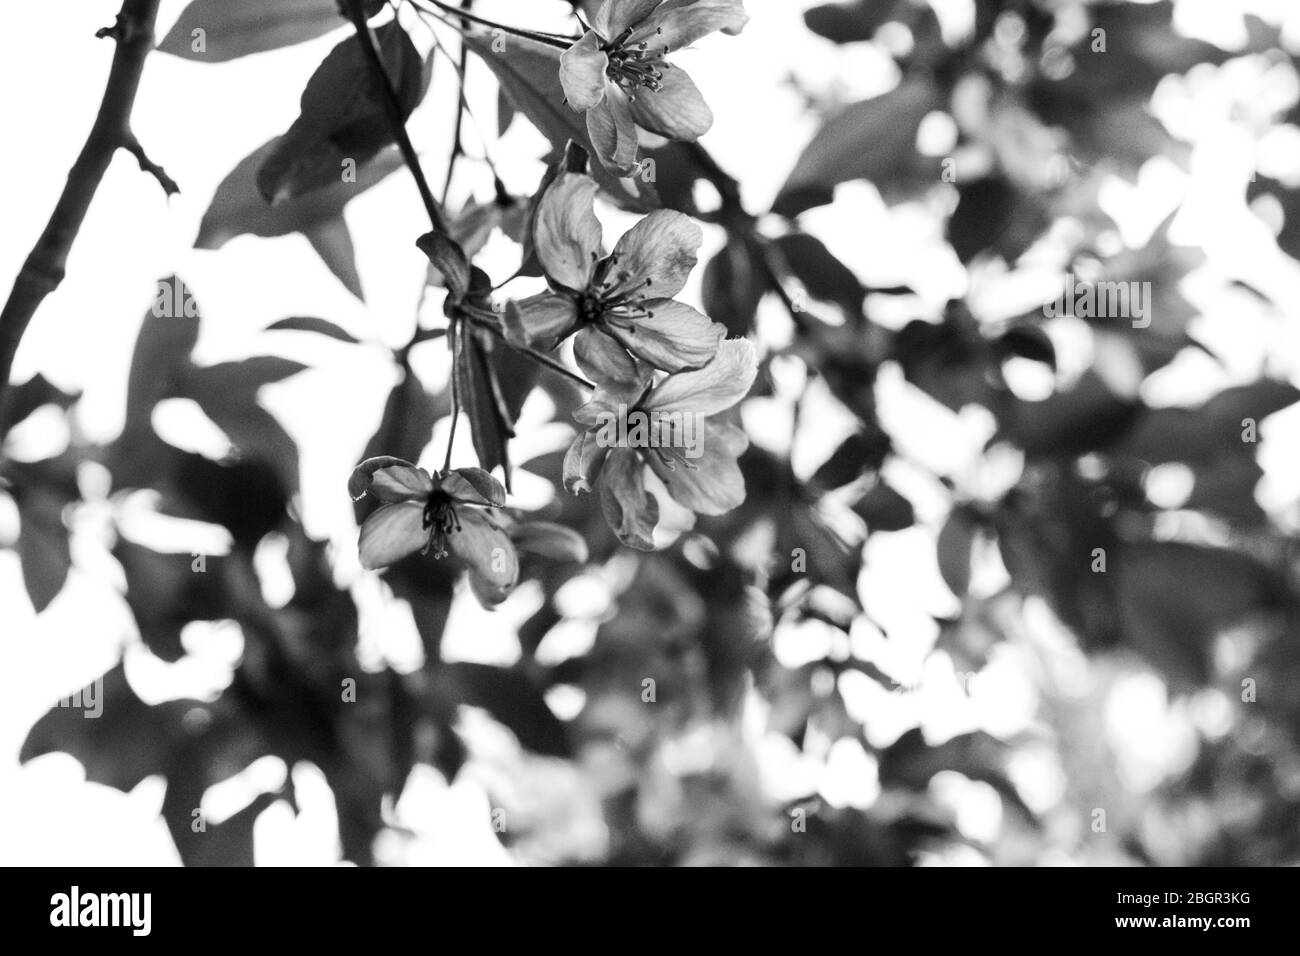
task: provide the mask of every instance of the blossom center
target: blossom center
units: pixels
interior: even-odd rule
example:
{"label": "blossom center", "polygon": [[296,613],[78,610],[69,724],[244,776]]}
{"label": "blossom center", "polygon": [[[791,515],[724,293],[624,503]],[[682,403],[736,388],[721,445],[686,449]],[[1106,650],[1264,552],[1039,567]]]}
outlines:
{"label": "blossom center", "polygon": [[[662,59],[669,51],[667,46],[651,46],[647,40],[632,44],[627,43],[635,29],[629,26],[620,36],[601,47],[608,57],[607,77],[622,89],[629,99],[635,100],[637,91],[644,88],[654,92],[662,92],[664,71],[672,66]],[[662,28],[658,28],[655,35],[662,34]]]}
{"label": "blossom center", "polygon": [[435,491],[427,501],[423,515],[423,527],[429,535],[421,553],[426,555],[432,550],[436,559],[447,555],[447,536],[454,531],[460,530],[460,524],[451,498],[443,492]]}
{"label": "blossom center", "polygon": [[647,298],[644,291],[653,285],[654,279],[649,276],[633,285],[633,276],[629,270],[619,268],[619,255],[614,253],[598,263],[593,276],[591,284],[578,301],[579,320],[586,325],[598,325],[615,319],[631,328],[636,320],[653,316],[653,312],[646,307]]}

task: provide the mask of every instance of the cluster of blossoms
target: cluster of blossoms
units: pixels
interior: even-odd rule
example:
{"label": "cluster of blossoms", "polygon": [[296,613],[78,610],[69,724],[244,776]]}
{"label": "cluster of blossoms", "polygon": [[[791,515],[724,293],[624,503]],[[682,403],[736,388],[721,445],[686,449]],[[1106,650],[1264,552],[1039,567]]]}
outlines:
{"label": "cluster of blossoms", "polygon": [[635,166],[638,126],[672,140],[693,141],[708,131],[714,120],[710,109],[687,73],[664,58],[715,31],[738,34],[749,19],[740,0],[606,0],[593,18],[592,28],[561,57],[560,79],[570,107],[585,114],[587,130],[599,161],[620,175],[628,175]]}
{"label": "cluster of blossoms", "polygon": [[[590,401],[574,413],[581,429],[564,458],[563,483],[570,493],[598,491],[603,516],[623,544],[651,550],[660,504],[647,486],[647,468],[677,503],[700,515],[720,515],[742,504],[746,491],[737,459],[748,445],[744,431],[720,416],[746,396],[758,372],[754,347],[746,340],[726,340],[726,329],[677,299],[696,263],[702,236],[699,226],[683,213],[659,209],[642,218],[606,254],[594,204],[598,184],[583,172],[561,171],[539,198],[533,220],[533,243],[549,288],[546,292],[506,304],[502,333],[509,344],[534,354],[550,352],[572,337],[574,361],[596,387]],[[623,175],[635,164],[638,126],[672,139],[693,140],[709,129],[713,116],[689,77],[663,57],[714,31],[738,32],[747,20],[741,0],[605,0],[588,32],[562,56],[560,75],[569,105],[584,112],[598,160]],[[382,504],[363,522],[359,545],[362,566],[380,569],[417,552],[454,556],[467,568],[472,589],[484,605],[500,604],[519,581],[517,545],[574,556],[586,550],[568,529],[538,524],[516,526],[499,511],[505,504],[505,488],[482,468],[460,468],[432,474],[405,460],[381,456],[358,464],[348,485],[354,500],[370,494]],[[471,267],[455,243],[433,234],[421,246],[447,278],[449,302],[463,300],[471,284]],[[611,419],[648,421],[648,433],[611,442]],[[691,416],[690,445],[684,451],[677,440],[684,416]]]}
{"label": "cluster of blossoms", "polygon": [[[506,306],[506,339],[525,347],[553,348],[572,334],[575,360],[597,386],[594,396],[574,416],[583,428],[569,449],[564,466],[564,485],[572,493],[598,489],[606,521],[625,544],[642,549],[652,549],[652,532],[658,521],[658,503],[645,487],[645,467],[656,473],[674,500],[698,514],[720,515],[744,502],[744,483],[736,460],[748,445],[743,430],[714,416],[739,402],[749,391],[758,370],[753,346],[746,340],[725,340],[726,329],[676,299],[695,264],[702,235],[698,225],[679,211],[656,210],[639,221],[604,255],[602,228],[594,213],[595,182],[581,173],[561,173],[542,197],[535,221],[535,248],[551,290]],[[688,455],[675,447],[669,435],[652,435],[634,447],[610,447],[604,427],[612,417],[625,417],[640,412],[653,423],[680,421],[684,414],[703,419],[698,448]]]}

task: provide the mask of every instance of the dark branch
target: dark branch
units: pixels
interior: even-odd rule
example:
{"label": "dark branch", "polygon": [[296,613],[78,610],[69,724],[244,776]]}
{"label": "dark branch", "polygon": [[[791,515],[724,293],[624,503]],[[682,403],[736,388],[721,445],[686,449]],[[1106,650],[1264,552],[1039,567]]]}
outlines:
{"label": "dark branch", "polygon": [[64,279],[68,254],[116,149],[126,145],[130,117],[147,54],[153,49],[155,23],[160,0],[125,0],[114,27],[99,31],[100,36],[113,37],[117,45],[99,111],[83,148],[68,175],[68,181],[41,236],[26,259],[0,315],[0,394],[7,385],[15,354],[28,325],[42,302]]}

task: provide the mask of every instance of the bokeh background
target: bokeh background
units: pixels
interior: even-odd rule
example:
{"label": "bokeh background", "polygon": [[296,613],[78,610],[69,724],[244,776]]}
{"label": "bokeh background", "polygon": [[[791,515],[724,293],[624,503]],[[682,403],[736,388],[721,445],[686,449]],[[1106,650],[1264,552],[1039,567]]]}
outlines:
{"label": "bokeh background", "polygon": [[[168,200],[127,154],[116,157],[73,249],[66,280],[36,316],[17,359],[0,452],[0,861],[11,864],[733,864],[1289,864],[1300,858],[1299,406],[1300,14],[1292,3],[865,0],[838,5],[750,0],[746,31],[678,53],[717,116],[702,143],[718,166],[650,140],[662,200],[706,219],[701,263],[683,297],[759,344],[764,369],[739,415],[751,438],[745,506],[709,523],[666,512],[660,553],[619,549],[588,500],[568,501],[554,484],[577,395],[546,381],[529,396],[516,429],[513,507],[583,531],[589,562],[543,562],[497,612],[483,611],[447,564],[417,559],[380,576],[360,570],[347,474],[368,449],[439,465],[449,428],[445,345],[435,338],[394,359],[418,329],[441,324],[441,296],[412,240],[428,227],[410,176],[398,170],[346,202],[361,300],[300,234],[234,236],[215,250],[194,247],[219,186],[240,161],[295,121],[303,84],[349,29],[222,63],[152,54],[133,117],[137,136],[183,189]],[[113,50],[93,34],[117,13],[111,0],[13,6],[3,33],[0,270],[6,289],[46,219],[94,116]],[[521,111],[506,128],[495,75],[471,56],[464,89],[470,108],[447,208],[482,216],[497,177],[513,197],[533,194],[552,146]],[[1067,274],[1152,283],[1152,324],[1043,314]],[[430,91],[408,125],[434,188],[444,181],[459,85],[452,58],[434,53]],[[482,0],[473,9],[499,21],[563,32],[576,26],[564,1]],[[194,295],[202,320],[146,318],[160,278],[177,275]],[[475,260],[499,281],[518,265],[519,245],[498,229]],[[50,705],[104,674],[101,716]],[[327,319],[353,340],[266,327],[289,316]],[[434,33],[407,2],[399,14],[421,52],[431,53]],[[599,211],[612,238],[637,216],[608,202]],[[159,37],[183,15],[185,0],[163,0]],[[474,461],[467,428],[459,431],[457,460]],[[436,35],[456,57],[456,32],[438,25]]]}

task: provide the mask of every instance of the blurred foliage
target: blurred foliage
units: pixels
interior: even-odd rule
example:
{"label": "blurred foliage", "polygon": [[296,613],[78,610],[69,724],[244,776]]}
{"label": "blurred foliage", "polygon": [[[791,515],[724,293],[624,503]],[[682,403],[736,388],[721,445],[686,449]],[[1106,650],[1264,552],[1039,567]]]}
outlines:
{"label": "blurred foliage", "polygon": [[[363,670],[358,660],[358,608],[327,543],[311,540],[295,512],[299,450],[257,393],[303,368],[274,354],[202,368],[192,362],[200,311],[144,321],[133,357],[124,432],[107,448],[76,440],[56,458],[0,463],[0,485],[20,515],[17,549],[31,601],[40,612],[58,596],[72,564],[68,525],[82,502],[81,469],[92,463],[111,474],[114,499],[148,489],[160,513],[224,526],[233,544],[194,574],[189,554],[163,554],[120,534],[113,547],[142,643],[164,661],[182,658],[181,630],[192,621],[236,621],[245,647],[230,685],[213,701],[142,702],[118,665],[104,676],[104,717],[89,722],[56,707],[29,732],[22,759],[61,749],[84,762],[89,779],[127,790],[151,773],[168,780],[163,813],[185,863],[250,863],[253,817],[274,799],[294,800],[291,784],[201,834],[190,823],[204,792],[266,754],[318,766],[335,794],[343,856],[370,864],[393,802],[420,763],[453,780],[473,754],[462,732],[465,707],[485,710],[522,748],[489,791],[512,823],[497,835],[525,861],[633,864],[732,863],[903,865],[963,846],[994,862],[1293,863],[1300,859],[1300,614],[1300,551],[1254,496],[1262,471],[1242,428],[1296,402],[1300,391],[1263,373],[1192,408],[1149,407],[1138,385],[1188,351],[1214,354],[1189,331],[1198,311],[1178,291],[1198,255],[1169,243],[1166,223],[1140,248],[1121,248],[1097,197],[1104,176],[1132,177],[1153,156],[1186,162],[1187,150],[1149,110],[1161,78],[1250,56],[1296,71],[1274,28],[1249,17],[1247,48],[1228,51],[1177,32],[1171,3],[980,0],[972,34],[951,42],[922,0],[855,0],[810,8],[806,27],[832,44],[876,44],[895,53],[901,79],[892,90],[858,103],[814,103],[824,118],[768,211],[744,208],[737,183],[695,144],[647,145],[659,171],[654,190],[611,180],[608,199],[629,208],[674,207],[726,229],[726,244],[703,268],[703,305],[733,335],[751,334],[763,301],[784,301],[794,330],[788,346],[768,350],[754,397],[775,395],[771,363],[797,361],[807,376],[794,405],[822,389],[857,425],[805,480],[786,456],[755,445],[743,457],[748,500],[728,516],[703,520],[665,551],[636,555],[618,546],[590,496],[561,496],[531,517],[575,528],[589,544],[589,561],[529,556],[523,576],[540,584],[541,606],[520,628],[521,660],[509,666],[445,662],[440,648],[459,577],[451,563],[412,556],[382,574],[388,596],[408,602],[426,657],[417,671]],[[975,676],[1010,646],[1036,684],[1033,728],[1004,738],[983,730],[936,737],[913,723],[886,745],[842,689],[869,680],[884,698],[912,692],[855,638],[878,631],[860,578],[871,539],[916,526],[919,508],[884,476],[904,460],[876,411],[876,380],[886,367],[952,411],[979,405],[997,422],[989,450],[1024,460],[1013,481],[992,491],[950,475],[929,476],[950,505],[931,529],[937,567],[961,611],[936,620],[935,654]],[[1090,366],[1064,373],[1058,331],[1040,308],[990,321],[968,300],[886,327],[873,310],[916,302],[912,288],[869,288],[799,221],[845,182],[867,179],[887,201],[946,198],[946,236],[963,265],[1011,269],[1052,234],[1056,271],[1153,284],[1150,327],[1093,318]],[[361,294],[342,205],[399,165],[365,97],[339,102],[362,66],[336,49],[305,89],[301,118],[229,174],[210,209],[197,245],[215,250],[233,235],[304,232],[353,292]],[[1218,700],[1231,715],[1214,731],[1198,730],[1193,760],[1145,794],[1128,787],[1102,742],[1107,693],[1147,667],[1189,708]],[[490,66],[511,115],[531,120],[557,147],[586,133],[557,101],[553,49],[497,58],[480,38],[468,44]],[[297,3],[268,30],[245,7],[198,2],[184,16],[206,24],[223,59],[310,38],[335,25],[331,2]],[[420,457],[451,399],[420,381],[403,350],[393,358],[403,368],[365,453]],[[762,769],[774,750],[822,767],[848,742],[877,767],[880,794],[860,807],[818,790],[774,796]],[[236,451],[219,461],[167,445],[150,426],[160,400],[189,397],[230,436]],[[569,625],[556,594],[573,581],[606,591],[590,649],[557,662],[536,652],[546,637]],[[1003,811],[996,839],[972,838],[941,791],[956,777],[990,787]],[[49,405],[71,417],[78,401],[39,376],[6,392],[0,435]],[[567,381],[505,367],[511,357],[485,348],[479,359],[514,387],[544,389],[563,423],[582,399]],[[278,608],[264,598],[253,555],[270,534],[287,541],[294,596]],[[454,226],[467,249],[528,204],[499,190]],[[1300,257],[1300,184],[1258,177],[1249,198],[1270,194],[1284,213],[1279,245]],[[957,130],[955,178],[917,148],[917,129],[932,112],[947,113]],[[1153,468],[1176,462],[1192,470],[1192,492],[1176,510],[1155,505],[1144,485]],[[774,633],[839,634],[824,658],[786,666],[774,652]],[[408,113],[429,81],[399,27],[389,27]],[[1020,764],[1029,756],[1069,782],[1048,804],[1027,798]],[[1004,376],[1009,362],[1035,363],[1053,384],[1046,398],[1021,398]],[[357,183],[322,187],[320,170],[359,150],[367,158]],[[357,346],[353,336],[321,318],[291,318],[276,326]],[[1092,659],[1092,682],[1083,693],[1061,671],[1075,645]],[[974,570],[999,558],[1009,577],[997,591],[972,590]],[[555,687],[581,690],[581,711],[561,721],[546,700]],[[560,486],[560,453],[517,466]],[[1046,606],[1073,638],[1062,647],[1031,606]],[[695,208],[696,181],[716,187],[718,209]],[[1297,127],[1295,104],[1254,131]],[[1244,679],[1259,683],[1259,697],[1242,703]],[[161,49],[186,56],[183,31]],[[1095,808],[1107,809],[1106,833],[1095,832]],[[181,302],[192,300],[180,280],[166,280]]]}

